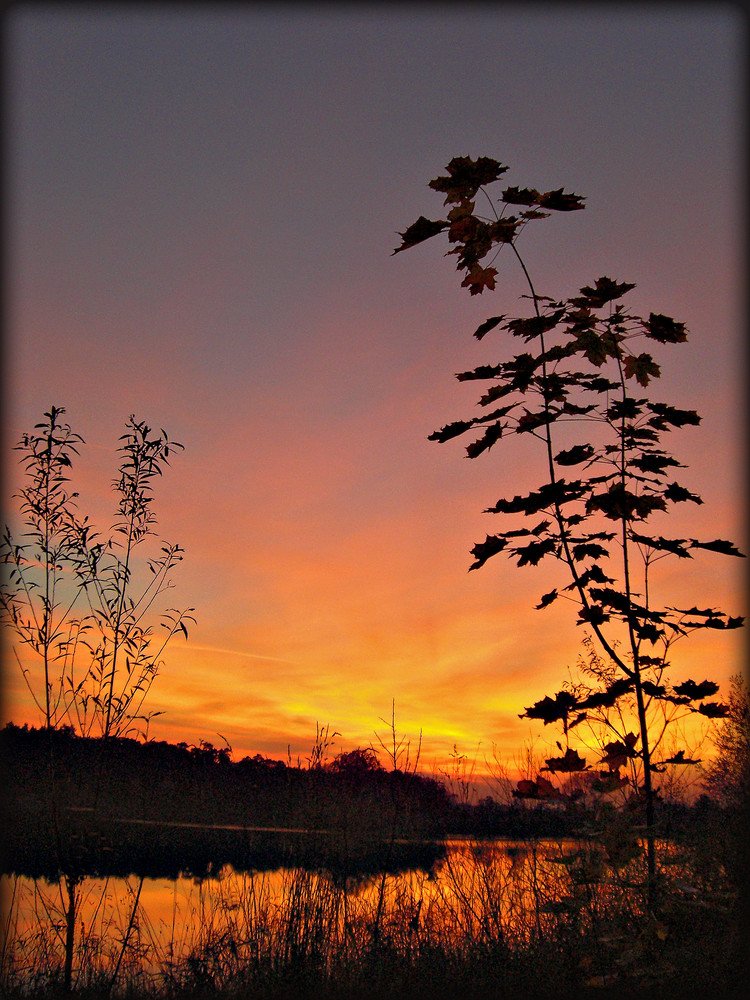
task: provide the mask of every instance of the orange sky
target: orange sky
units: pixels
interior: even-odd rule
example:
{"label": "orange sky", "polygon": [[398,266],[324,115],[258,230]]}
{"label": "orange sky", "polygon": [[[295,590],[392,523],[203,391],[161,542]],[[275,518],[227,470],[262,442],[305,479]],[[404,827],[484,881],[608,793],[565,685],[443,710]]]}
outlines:
{"label": "orange sky", "polygon": [[[189,643],[174,642],[151,693],[152,737],[230,743],[236,754],[307,757],[319,723],[340,733],[334,750],[368,744],[385,730],[395,700],[398,731],[422,740],[425,767],[446,761],[453,746],[482,762],[495,746],[510,761],[529,738],[560,736],[518,717],[524,707],[557,690],[579,655],[582,634],[562,601],[539,613],[533,604],[560,579],[498,558],[469,574],[470,548],[496,527],[483,508],[539,482],[528,451],[503,443],[475,462],[465,460],[462,439],[441,446],[427,441],[429,432],[472,411],[476,389],[456,382],[453,373],[497,358],[498,340],[475,341],[470,334],[487,315],[512,311],[523,288],[509,256],[502,264],[497,293],[470,298],[436,245],[391,258],[399,232],[420,215],[438,215],[441,199],[425,186],[455,154],[490,155],[509,163],[508,183],[571,190],[587,196],[587,211],[558,218],[523,246],[541,292],[566,296],[603,273],[637,283],[631,307],[674,315],[689,326],[689,344],[665,350],[660,398],[702,412],[703,426],[676,432],[668,445],[687,466],[679,481],[705,497],[705,506],[678,511],[669,533],[744,542],[744,357],[739,226],[739,57],[730,13],[585,12],[562,7],[554,28],[538,14],[502,7],[465,17],[412,12],[260,13],[107,16],[27,9],[11,18],[7,387],[3,424],[6,494],[18,486],[11,447],[51,404],[60,405],[87,442],[76,475],[83,509],[105,528],[116,441],[131,411],[186,445],[156,494],[160,531],[187,550],[169,603],[197,608]],[[706,553],[688,564],[663,564],[669,598],[744,613],[744,563]],[[744,665],[744,635],[734,632],[694,638],[675,647],[672,677],[726,681]],[[11,659],[4,670],[4,716],[36,722]],[[449,45],[477,55],[472,74],[427,56]]]}

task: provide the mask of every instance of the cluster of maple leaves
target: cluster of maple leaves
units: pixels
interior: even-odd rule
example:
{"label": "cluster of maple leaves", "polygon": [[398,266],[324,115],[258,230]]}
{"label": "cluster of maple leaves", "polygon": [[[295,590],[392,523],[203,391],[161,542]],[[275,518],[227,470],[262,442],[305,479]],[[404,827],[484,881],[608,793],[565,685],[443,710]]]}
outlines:
{"label": "cluster of maple leaves", "polygon": [[486,288],[494,290],[497,269],[491,266],[483,266],[480,262],[497,244],[511,244],[523,226],[530,221],[547,217],[551,212],[543,210],[568,211],[582,209],[584,199],[574,194],[567,194],[561,189],[542,193],[532,188],[509,187],[503,192],[501,200],[507,205],[527,206],[518,216],[512,215],[486,220],[475,214],[475,198],[480,189],[496,181],[508,168],[492,158],[480,157],[476,160],[466,157],[454,157],[447,166],[448,174],[428,182],[431,189],[445,194],[445,205],[452,205],[446,219],[430,220],[421,215],[402,235],[402,244],[392,252],[397,253],[414,246],[447,229],[449,242],[457,245],[450,253],[458,255],[457,267],[467,272],[462,284],[473,295],[481,293]]}
{"label": "cluster of maple leaves", "polygon": [[[540,770],[555,773],[585,773],[590,791],[603,794],[624,789],[630,784],[629,776],[620,774],[620,769],[640,754],[637,750],[638,736],[628,731],[622,738],[604,744],[598,766],[606,765],[607,770],[594,770],[577,751],[569,746],[562,756],[549,758]],[[585,720],[592,709],[611,707],[622,697],[632,693],[634,686],[633,678],[618,678],[599,691],[587,692],[581,697],[566,689],[559,691],[554,698],[547,696],[526,709],[519,717],[543,720],[544,725],[561,721],[565,734]],[[647,695],[677,705],[684,705],[708,718],[720,718],[726,714],[724,705],[703,700],[718,693],[719,685],[708,680],[698,683],[690,679],[674,686],[643,679],[642,686]],[[584,795],[580,786],[565,794],[540,774],[535,781],[524,779],[518,783],[513,795],[520,798],[574,801]],[[687,758],[683,749],[658,763],[651,763],[651,771],[663,772],[668,764],[691,765],[701,763],[698,759]],[[662,666],[655,657],[651,665]]]}

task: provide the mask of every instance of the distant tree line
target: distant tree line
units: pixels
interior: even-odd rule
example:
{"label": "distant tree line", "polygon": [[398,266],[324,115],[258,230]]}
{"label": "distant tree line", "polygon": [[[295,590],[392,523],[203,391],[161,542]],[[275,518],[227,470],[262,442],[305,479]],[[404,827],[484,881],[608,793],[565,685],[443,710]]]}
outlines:
{"label": "distant tree line", "polygon": [[[229,748],[217,748],[205,741],[196,746],[155,741],[142,742],[125,737],[104,741],[75,735],[69,726],[53,730],[8,724],[0,732],[0,758],[13,810],[33,810],[45,807],[53,794],[58,810],[93,810],[97,815],[155,821],[343,830],[354,825],[358,831],[429,837],[443,834],[451,810],[450,795],[440,782],[412,771],[385,771],[373,751],[360,749],[339,755],[328,764],[306,768],[256,755],[233,762]],[[56,776],[52,790],[46,782],[45,761],[54,757]]]}
{"label": "distant tree line", "polygon": [[[412,770],[386,770],[369,747],[341,753],[328,762],[305,768],[256,754],[233,762],[229,747],[217,748],[205,740],[196,745],[151,740],[146,742],[124,737],[108,740],[77,736],[69,726],[53,730],[8,724],[0,732],[0,765],[5,778],[5,798],[10,817],[44,815],[52,807],[60,818],[77,814],[122,820],[334,831],[356,838],[441,838],[452,833],[510,837],[561,836],[585,831],[588,815],[586,808],[519,801],[504,804],[489,796],[476,803],[458,802],[441,781]],[[691,810],[664,802],[662,813],[663,830],[679,813],[681,826]],[[54,787],[46,781],[46,765],[52,755],[56,774]]]}

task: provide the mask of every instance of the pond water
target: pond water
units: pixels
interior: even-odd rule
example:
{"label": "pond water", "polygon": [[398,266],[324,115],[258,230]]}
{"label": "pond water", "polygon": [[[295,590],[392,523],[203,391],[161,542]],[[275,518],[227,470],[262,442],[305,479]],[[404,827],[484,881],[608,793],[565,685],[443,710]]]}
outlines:
{"label": "pond water", "polygon": [[575,921],[604,909],[612,895],[638,884],[641,858],[637,855],[621,870],[604,867],[601,849],[574,841],[513,842],[452,839],[443,843],[429,866],[364,872],[307,867],[281,867],[274,870],[236,870],[228,863],[202,877],[82,877],[73,885],[16,875],[2,877],[4,944],[2,960],[3,982],[31,982],[62,968],[71,915],[74,921],[72,962],[74,983],[83,984],[98,975],[128,979],[128,983],[204,979],[219,985],[248,963],[281,963],[308,958],[331,961],[354,957],[381,941],[404,953],[428,943],[450,948],[506,940],[526,941],[536,934],[552,933],[561,920]]}

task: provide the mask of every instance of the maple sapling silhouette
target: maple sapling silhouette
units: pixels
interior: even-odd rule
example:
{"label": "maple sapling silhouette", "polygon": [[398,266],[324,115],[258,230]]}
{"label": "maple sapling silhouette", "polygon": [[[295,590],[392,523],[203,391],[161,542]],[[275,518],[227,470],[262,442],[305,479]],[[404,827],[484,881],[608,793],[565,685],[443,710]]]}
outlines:
{"label": "maple sapling silhouette", "polygon": [[[525,435],[539,444],[542,480],[536,491],[500,499],[486,510],[512,523],[473,546],[473,571],[502,551],[521,567],[552,558],[563,565],[567,579],[539,599],[540,611],[562,597],[577,606],[577,621],[590,630],[617,673],[603,689],[577,693],[566,688],[526,708],[522,716],[562,725],[566,737],[594,709],[606,707],[629,695],[636,703],[637,730],[609,744],[591,781],[620,788],[630,780],[618,773],[625,762],[638,758],[643,784],[633,783],[632,799],[645,805],[649,895],[652,900],[656,873],[654,801],[657,793],[652,777],[665,763],[652,758],[648,718],[652,700],[678,705],[709,718],[724,717],[726,706],[710,700],[719,686],[708,680],[671,685],[664,674],[673,643],[700,629],[737,629],[744,620],[707,606],[678,607],[655,599],[654,566],[667,557],[690,559],[696,549],[737,557],[743,555],[729,541],[662,536],[646,525],[654,515],[667,513],[678,503],[702,503],[702,499],[671,478],[680,465],[661,445],[663,435],[675,428],[700,424],[698,413],[650,399],[646,392],[660,375],[660,367],[644,345],[677,345],[688,340],[685,325],[659,312],[641,316],[627,310],[621,301],[635,286],[603,275],[562,301],[538,293],[516,243],[524,229],[556,212],[582,211],[585,199],[562,189],[541,192],[534,188],[506,187],[495,201],[488,190],[508,169],[493,158],[454,157],[445,174],[429,182],[429,187],[445,196],[446,218],[420,218],[403,232],[396,254],[444,233],[471,296],[496,289],[498,255],[506,246],[520,266],[528,286],[531,315],[489,317],[473,333],[479,341],[493,331],[505,333],[504,345],[520,340],[525,348],[496,363],[457,374],[458,380],[490,383],[479,400],[480,414],[442,427],[429,438],[442,443],[471,431],[479,433],[465,450],[469,458],[476,458],[510,435]],[[585,759],[567,745],[561,757],[547,761],[549,771],[571,774],[590,770]],[[560,794],[542,775],[519,784],[517,795],[542,798]]]}

